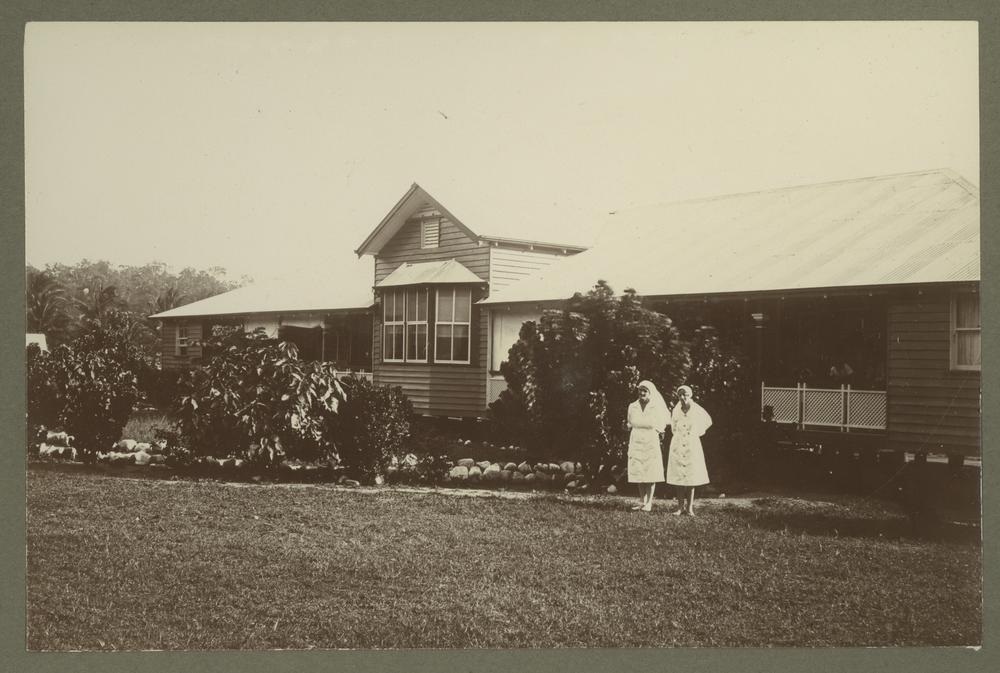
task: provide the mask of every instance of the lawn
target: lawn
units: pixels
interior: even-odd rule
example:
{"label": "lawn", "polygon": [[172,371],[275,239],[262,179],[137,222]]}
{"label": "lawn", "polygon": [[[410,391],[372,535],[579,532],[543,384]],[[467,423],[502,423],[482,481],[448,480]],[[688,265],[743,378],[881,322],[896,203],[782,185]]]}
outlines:
{"label": "lawn", "polygon": [[36,650],[500,647],[961,645],[981,642],[981,549],[976,541],[911,538],[904,517],[877,501],[845,498],[825,503],[774,498],[705,504],[696,518],[670,516],[664,501],[650,514],[629,512],[624,498],[508,497],[492,494],[481,497],[397,489],[347,489],[322,485],[235,485],[209,481],[136,479],[30,467],[27,480],[28,580],[28,648]]}

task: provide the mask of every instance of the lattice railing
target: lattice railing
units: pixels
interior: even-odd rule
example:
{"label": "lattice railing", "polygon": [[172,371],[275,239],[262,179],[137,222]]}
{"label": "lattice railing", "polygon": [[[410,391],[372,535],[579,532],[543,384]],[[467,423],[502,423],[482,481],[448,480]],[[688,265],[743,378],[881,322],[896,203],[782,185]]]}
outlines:
{"label": "lattice railing", "polygon": [[780,423],[800,423],[801,419],[800,412],[800,392],[798,388],[788,388],[762,387],[762,413],[765,406],[771,406],[773,413],[773,419]]}
{"label": "lattice railing", "polygon": [[507,384],[503,376],[488,376],[487,380],[486,399],[487,406],[497,400],[501,392],[507,389]]}
{"label": "lattice railing", "polygon": [[886,395],[884,391],[860,391],[850,390],[847,398],[848,402],[847,413],[847,425],[852,428],[873,429],[885,429],[887,425]]}
{"label": "lattice railing", "polygon": [[812,427],[825,427],[848,431],[852,429],[886,430],[886,391],[854,390],[847,386],[836,389],[809,388],[802,384],[796,387],[769,387],[762,384],[761,393],[761,408],[762,416],[766,407],[770,407],[775,422],[796,424],[799,428]]}

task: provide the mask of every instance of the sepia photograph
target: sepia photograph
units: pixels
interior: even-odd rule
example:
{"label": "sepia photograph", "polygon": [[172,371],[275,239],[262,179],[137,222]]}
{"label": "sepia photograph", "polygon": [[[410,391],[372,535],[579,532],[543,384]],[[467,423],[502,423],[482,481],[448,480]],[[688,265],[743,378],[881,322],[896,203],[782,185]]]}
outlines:
{"label": "sepia photograph", "polygon": [[983,645],[982,390],[979,25],[976,21],[586,22],[33,22],[24,29],[25,496],[25,648],[30,652],[489,650],[688,648],[933,648],[974,651]]}

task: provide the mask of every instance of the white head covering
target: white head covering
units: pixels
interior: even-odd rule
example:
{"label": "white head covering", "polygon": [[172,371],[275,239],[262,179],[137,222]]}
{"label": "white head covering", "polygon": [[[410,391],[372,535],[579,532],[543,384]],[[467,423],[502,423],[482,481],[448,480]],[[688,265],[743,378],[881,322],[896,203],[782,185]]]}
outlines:
{"label": "white head covering", "polygon": [[[712,423],[711,417],[705,409],[694,400],[693,392],[690,386],[686,385],[682,385],[677,388],[677,392],[686,389],[690,395],[690,408],[688,413],[692,420],[695,433],[700,437],[711,427]],[[682,404],[678,401],[673,410],[671,416],[671,423],[677,422],[678,415],[682,413]]]}
{"label": "white head covering", "polygon": [[670,410],[667,404],[653,383],[647,380],[642,380],[637,387],[647,389],[649,393],[649,400],[644,411],[645,414],[653,419],[653,426],[660,432],[664,432],[667,425],[670,421]]}

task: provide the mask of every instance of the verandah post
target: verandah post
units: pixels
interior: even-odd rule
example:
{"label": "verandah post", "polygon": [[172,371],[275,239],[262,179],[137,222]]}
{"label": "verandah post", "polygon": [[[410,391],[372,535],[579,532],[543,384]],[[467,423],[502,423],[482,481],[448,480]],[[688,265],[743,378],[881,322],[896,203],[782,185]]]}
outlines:
{"label": "verandah post", "polygon": [[843,397],[844,395],[843,418],[844,428],[846,432],[850,432],[850,401],[851,387],[848,383],[844,389]]}

